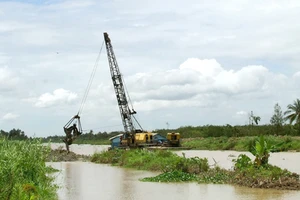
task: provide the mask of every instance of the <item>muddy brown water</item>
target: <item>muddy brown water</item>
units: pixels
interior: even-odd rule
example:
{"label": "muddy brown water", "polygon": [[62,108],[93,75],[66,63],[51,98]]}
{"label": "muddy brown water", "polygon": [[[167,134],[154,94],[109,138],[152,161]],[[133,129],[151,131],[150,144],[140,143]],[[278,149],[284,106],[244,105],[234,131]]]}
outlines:
{"label": "muddy brown water", "polygon": [[[50,162],[48,164],[61,171],[54,174],[56,183],[60,186],[58,194],[60,200],[107,200],[153,200],[166,199],[181,200],[197,200],[201,199],[214,200],[238,200],[242,199],[249,200],[284,200],[288,199],[293,200],[300,200],[300,191],[292,191],[264,189],[255,189],[230,185],[208,184],[186,183],[151,183],[138,181],[141,178],[152,176],[159,174],[154,172],[142,171],[121,168],[103,164],[96,164],[88,162]],[[217,164],[224,168],[230,169],[232,166],[232,159],[235,159],[239,154],[244,153],[250,156],[247,152],[223,151],[206,151],[190,150],[188,151],[175,151],[180,156],[183,152],[186,157],[207,157],[211,165]],[[277,153],[271,154],[270,163],[300,174],[300,153],[293,153],[288,152],[284,153]],[[70,150],[78,154],[90,155],[98,151],[106,150],[108,146],[104,145],[72,145]],[[58,148],[62,144],[50,144],[53,149]]]}

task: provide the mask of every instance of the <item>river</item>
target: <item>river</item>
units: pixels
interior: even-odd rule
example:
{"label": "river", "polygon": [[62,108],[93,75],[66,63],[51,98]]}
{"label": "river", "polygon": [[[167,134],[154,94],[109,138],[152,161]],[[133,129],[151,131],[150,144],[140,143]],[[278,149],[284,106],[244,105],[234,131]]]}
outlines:
{"label": "river", "polygon": [[[286,200],[288,199],[293,200],[300,199],[300,191],[288,191],[265,189],[255,189],[230,185],[214,184],[180,183],[152,183],[138,181],[141,178],[157,175],[159,173],[145,171],[141,171],[130,169],[126,169],[103,164],[96,164],[88,162],[57,162],[58,163],[47,163],[60,171],[54,174],[56,183],[60,186],[58,194],[60,200],[147,200],[158,200],[162,199],[183,200],[197,200],[201,199],[210,200],[238,200],[242,199],[249,200]],[[232,166],[232,159],[236,158],[239,154],[244,153],[251,156],[248,152],[222,151],[209,151],[190,150],[186,151],[175,151],[179,156],[184,153],[186,157],[191,157],[195,156],[202,157],[207,157],[211,165],[217,164],[224,168],[230,169]],[[287,153],[273,153],[270,157],[270,163],[274,164],[300,174],[300,166],[296,164],[300,162],[300,153]],[[70,150],[79,154],[90,155],[95,152],[105,150],[109,146],[101,145],[72,145]],[[57,148],[61,144],[51,144],[51,148]]]}

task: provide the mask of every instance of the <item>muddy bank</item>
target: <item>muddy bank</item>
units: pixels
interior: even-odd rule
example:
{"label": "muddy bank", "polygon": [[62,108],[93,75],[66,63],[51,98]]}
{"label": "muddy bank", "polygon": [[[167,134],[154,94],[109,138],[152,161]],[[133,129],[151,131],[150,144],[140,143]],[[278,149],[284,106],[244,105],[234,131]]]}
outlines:
{"label": "muddy bank", "polygon": [[292,174],[292,176],[288,177],[283,177],[278,180],[261,180],[257,179],[257,180],[250,182],[247,181],[247,177],[245,181],[245,179],[236,179],[236,182],[232,184],[235,184],[240,186],[244,186],[254,188],[272,189],[283,190],[300,190],[299,174]]}
{"label": "muddy bank", "polygon": [[46,159],[47,162],[64,162],[77,161],[81,161],[85,162],[86,161],[90,161],[90,156],[77,154],[71,151],[69,153],[64,149],[52,149],[48,155]]}

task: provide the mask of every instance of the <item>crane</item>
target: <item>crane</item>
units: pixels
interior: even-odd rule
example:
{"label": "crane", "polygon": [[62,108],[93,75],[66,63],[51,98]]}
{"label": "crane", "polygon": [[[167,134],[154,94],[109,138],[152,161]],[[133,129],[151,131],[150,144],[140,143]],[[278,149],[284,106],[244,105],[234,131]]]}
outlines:
{"label": "crane", "polygon": [[[124,143],[121,145],[128,146],[135,146],[135,133],[142,132],[143,132],[141,127],[140,125],[133,115],[137,112],[133,109],[134,108],[130,109],[128,101],[131,98],[127,98],[125,90],[125,86],[118,65],[109,36],[105,31],[104,35],[104,39],[106,47],[107,55],[108,60],[113,84],[116,96],[119,109],[125,133],[123,134],[121,142]],[[135,120],[141,129],[137,129],[135,128],[133,123],[133,119]]]}

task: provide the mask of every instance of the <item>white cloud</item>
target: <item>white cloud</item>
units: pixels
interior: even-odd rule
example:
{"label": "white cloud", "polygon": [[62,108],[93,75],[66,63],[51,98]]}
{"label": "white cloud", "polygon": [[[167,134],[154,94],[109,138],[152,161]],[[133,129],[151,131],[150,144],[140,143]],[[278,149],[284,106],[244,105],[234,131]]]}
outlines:
{"label": "white cloud", "polygon": [[300,78],[300,71],[296,72],[293,76],[293,78],[297,78],[296,79]]}
{"label": "white cloud", "polygon": [[240,111],[236,112],[236,115],[244,116],[248,114],[246,111]]}
{"label": "white cloud", "polygon": [[[272,114],[274,100],[281,102],[283,107],[299,97],[300,82],[299,73],[300,68],[299,11],[300,1],[293,0],[288,3],[278,0],[256,4],[251,1],[204,1],[192,0],[188,3],[178,0],[155,0],[147,2],[134,0],[122,1],[64,0],[41,2],[0,2],[0,47],[0,111],[6,113],[10,110],[18,110],[19,115],[28,117],[18,120],[19,127],[41,135],[60,134],[60,122],[68,119],[79,106],[76,97],[82,98],[90,73],[103,39],[103,32],[108,31],[123,75],[136,110],[142,115],[146,112],[148,119],[144,119],[145,126],[151,124],[155,128],[160,128],[160,121],[166,122],[165,116],[181,116],[184,112],[186,117],[178,117],[178,121],[167,120],[174,126],[230,123],[234,124],[243,123],[241,116],[236,115],[237,111],[253,111],[268,123],[268,115]],[[96,75],[84,111],[88,119],[81,118],[92,127],[99,127],[120,118],[116,100],[109,73],[109,69],[104,47]],[[52,128],[45,130],[42,122],[33,119],[41,119],[54,122]],[[31,109],[24,101],[29,102],[36,107],[49,107],[60,106],[52,109]],[[59,110],[60,120],[54,120],[53,110]],[[55,88],[71,88],[73,92],[62,89],[51,92]],[[2,94],[14,90],[13,95]],[[5,129],[14,128],[4,124]]]}
{"label": "white cloud", "polygon": [[[132,91],[129,91],[135,101],[142,101],[157,100],[157,103],[166,106],[166,104],[171,106],[178,105],[203,105],[203,99],[212,100],[212,98],[217,98],[223,94],[228,96],[252,93],[260,93],[265,94],[269,92],[273,89],[276,89],[277,85],[285,84],[286,80],[284,75],[271,73],[266,67],[253,65],[244,67],[238,70],[226,70],[214,59],[204,59],[204,60],[193,58],[194,59],[189,59],[180,65],[179,69],[163,71],[157,73],[139,74],[128,78]],[[279,80],[280,76],[283,76],[282,81],[276,84],[273,80]],[[194,100],[199,103],[191,103]]]}
{"label": "white cloud", "polygon": [[1,118],[4,120],[14,120],[18,118],[20,116],[18,114],[8,113],[6,114]]}
{"label": "white cloud", "polygon": [[6,67],[2,68],[0,68],[0,91],[8,91],[14,88],[15,88],[19,81],[19,78],[15,76],[11,70]]}
{"label": "white cloud", "polygon": [[180,65],[180,69],[192,69],[192,70],[200,72],[200,74],[206,77],[212,77],[217,75],[224,71],[219,63],[214,59],[206,59],[202,60],[197,58],[190,58]]}
{"label": "white cloud", "polygon": [[34,105],[37,107],[49,107],[62,104],[68,104],[74,102],[77,98],[77,94],[67,90],[60,88],[62,89],[58,89],[54,90],[52,94],[50,93],[45,93],[36,99],[31,99],[31,101],[33,100],[35,101]]}

